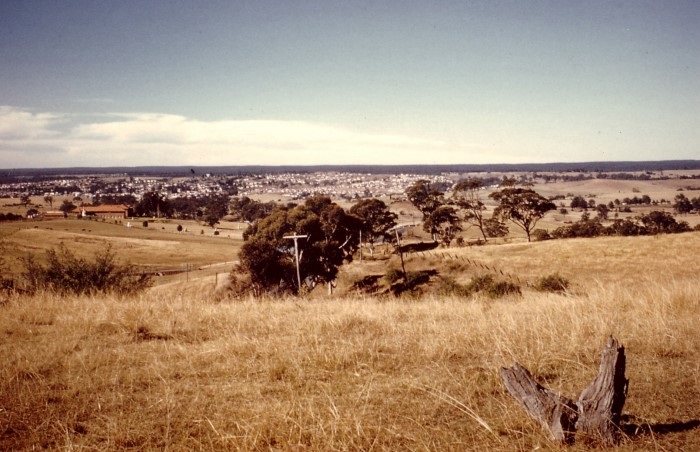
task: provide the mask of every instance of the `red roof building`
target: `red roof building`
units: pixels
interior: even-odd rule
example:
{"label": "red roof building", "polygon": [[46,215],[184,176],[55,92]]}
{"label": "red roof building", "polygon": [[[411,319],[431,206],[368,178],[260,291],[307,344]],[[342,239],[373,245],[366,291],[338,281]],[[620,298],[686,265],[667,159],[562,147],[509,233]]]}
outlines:
{"label": "red roof building", "polygon": [[129,207],[120,203],[119,205],[109,205],[87,206],[80,206],[73,210],[73,213],[80,217],[96,217],[105,218],[124,219],[128,217],[129,213]]}

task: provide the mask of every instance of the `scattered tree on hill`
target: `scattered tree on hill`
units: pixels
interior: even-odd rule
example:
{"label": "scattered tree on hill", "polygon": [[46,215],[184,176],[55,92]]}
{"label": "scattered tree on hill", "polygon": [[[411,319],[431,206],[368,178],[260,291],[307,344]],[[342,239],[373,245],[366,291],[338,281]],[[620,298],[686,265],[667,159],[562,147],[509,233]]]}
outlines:
{"label": "scattered tree on hill", "polygon": [[53,196],[49,195],[45,195],[44,197],[44,201],[49,204],[50,207],[54,206],[53,205],[53,200],[54,200]]}
{"label": "scattered tree on hill", "polygon": [[609,209],[607,205],[603,204],[599,204],[595,207],[598,213],[597,217],[601,220],[606,220],[608,219]]}
{"label": "scattered tree on hill", "polygon": [[529,242],[531,240],[531,232],[537,223],[547,212],[556,208],[555,204],[542,196],[530,188],[516,187],[514,181],[504,181],[500,190],[489,195],[500,204],[494,211],[494,217],[505,220],[509,220],[525,231]]}
{"label": "scattered tree on hill", "polygon": [[676,212],[681,214],[685,214],[690,213],[693,209],[693,204],[690,199],[689,199],[683,194],[677,194],[674,199],[673,207]]}
{"label": "scattered tree on hill", "polygon": [[639,217],[640,220],[648,234],[653,235],[663,233],[676,233],[689,231],[690,228],[687,222],[677,222],[671,213],[659,211],[653,211]]}
{"label": "scattered tree on hill", "polygon": [[432,212],[433,212],[444,203],[443,196],[443,192],[434,187],[433,188],[428,180],[419,180],[405,190],[405,193],[410,202],[423,214],[423,220],[426,220]]}
{"label": "scattered tree on hill", "polygon": [[493,238],[504,237],[508,235],[509,230],[506,224],[497,218],[490,218],[484,220],[484,228],[485,232],[488,237]]}
{"label": "scattered tree on hill", "polygon": [[374,245],[377,239],[386,235],[388,230],[396,225],[397,215],[389,210],[389,209],[383,201],[373,198],[361,200],[351,207],[349,213],[360,219],[361,225],[361,230],[363,235],[363,239],[368,243],[371,256],[374,256]]}
{"label": "scattered tree on hill", "polygon": [[480,231],[485,242],[487,241],[487,234],[484,222],[485,221],[484,214],[486,208],[480,197],[479,193],[483,187],[481,179],[472,178],[460,181],[454,186],[451,201],[465,211],[464,216],[464,221],[477,227]]}
{"label": "scattered tree on hill", "polygon": [[448,247],[458,231],[462,231],[461,222],[454,208],[450,206],[440,206],[430,214],[423,224],[423,229],[427,232],[431,233],[433,240],[441,242],[444,246]]}
{"label": "scattered tree on hill", "polygon": [[572,200],[570,204],[571,209],[576,209],[578,208],[583,210],[587,210],[589,206],[585,199],[581,196],[575,196]]}

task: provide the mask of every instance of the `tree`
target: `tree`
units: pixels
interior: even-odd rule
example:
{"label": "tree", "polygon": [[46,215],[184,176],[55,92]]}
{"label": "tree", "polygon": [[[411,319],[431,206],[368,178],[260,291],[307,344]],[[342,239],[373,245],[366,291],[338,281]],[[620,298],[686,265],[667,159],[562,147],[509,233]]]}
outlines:
{"label": "tree", "polygon": [[362,233],[369,246],[371,256],[374,256],[374,244],[377,238],[385,235],[389,229],[396,225],[397,215],[389,210],[384,202],[374,198],[364,199],[352,206],[348,213],[360,219]]}
{"label": "tree", "polygon": [[211,227],[218,223],[224,216],[228,214],[228,209],[229,199],[227,195],[219,195],[215,196],[212,196],[208,198],[206,206],[205,222]]}
{"label": "tree", "polygon": [[461,222],[454,208],[450,206],[440,206],[430,214],[428,218],[424,222],[423,229],[432,234],[434,241],[437,237],[442,244],[448,247],[458,231],[462,231]]}
{"label": "tree", "polygon": [[265,203],[253,200],[246,196],[240,198],[236,197],[232,198],[229,203],[229,210],[238,220],[250,223],[255,222],[269,215],[274,211],[276,204],[272,201]]}
{"label": "tree", "polygon": [[30,204],[31,200],[30,195],[28,194],[22,194],[20,197],[20,202],[25,208]]}
{"label": "tree", "polygon": [[499,203],[494,212],[495,217],[505,220],[509,220],[525,231],[529,243],[531,240],[531,232],[537,223],[547,212],[556,208],[555,204],[542,196],[530,188],[517,187],[513,184],[502,185],[501,190],[494,192],[489,196]]}
{"label": "tree", "polygon": [[596,209],[598,213],[598,218],[601,220],[606,220],[608,219],[609,209],[607,205],[601,203],[597,205]]}
{"label": "tree", "polygon": [[44,196],[44,201],[47,202],[52,208],[53,202],[53,196],[48,194]]}
{"label": "tree", "polygon": [[296,269],[293,241],[284,237],[291,235],[306,235],[306,238],[298,239],[299,267],[302,281],[306,281],[313,286],[318,283],[332,282],[337,277],[338,267],[346,260],[351,260],[353,251],[357,249],[357,240],[354,233],[359,227],[359,221],[353,217],[346,214],[342,208],[325,197],[314,197],[308,199],[305,204],[293,208],[279,207],[268,216],[253,224],[244,233],[245,242],[240,251],[241,268],[248,273],[256,293],[297,292]]}
{"label": "tree", "polygon": [[467,222],[475,226],[480,230],[485,242],[487,241],[487,235],[484,223],[484,212],[486,208],[484,204],[481,200],[479,194],[483,186],[480,179],[473,178],[460,181],[454,187],[451,201],[461,208],[465,210],[464,219]]}
{"label": "tree", "polygon": [[570,206],[573,209],[579,208],[583,210],[587,210],[588,208],[588,204],[585,199],[581,196],[575,196],[572,200]]}
{"label": "tree", "polygon": [[641,215],[639,218],[645,229],[648,234],[653,235],[663,233],[676,233],[689,231],[690,228],[687,222],[677,222],[671,213],[660,211],[652,211],[647,214]]}
{"label": "tree", "polygon": [[427,219],[430,214],[443,204],[443,192],[431,186],[430,182],[426,180],[419,180],[406,189],[405,193],[410,202],[423,214],[423,220]]}
{"label": "tree", "polygon": [[673,207],[676,212],[682,214],[687,214],[693,210],[693,203],[683,194],[679,194],[675,196],[674,201]]}
{"label": "tree", "polygon": [[60,207],[58,209],[66,215],[67,215],[71,212],[76,208],[76,205],[72,203],[72,202],[68,200],[64,200]]}
{"label": "tree", "polygon": [[504,237],[508,234],[509,230],[506,224],[497,218],[490,218],[484,220],[484,229],[487,236],[493,238]]}
{"label": "tree", "polygon": [[156,191],[152,191],[143,194],[142,199],[138,202],[134,208],[134,211],[137,216],[160,217],[162,216],[169,217],[172,212],[171,206],[165,195],[162,194]]}

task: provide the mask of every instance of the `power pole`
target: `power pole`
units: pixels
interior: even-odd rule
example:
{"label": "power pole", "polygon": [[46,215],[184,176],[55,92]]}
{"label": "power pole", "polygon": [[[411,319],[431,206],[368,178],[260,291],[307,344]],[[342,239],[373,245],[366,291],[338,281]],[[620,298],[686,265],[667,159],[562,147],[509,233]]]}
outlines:
{"label": "power pole", "polygon": [[296,264],[296,268],[298,284],[298,291],[300,291],[301,287],[300,271],[299,262],[298,242],[297,242],[299,238],[307,238],[307,235],[298,235],[294,234],[296,235],[284,236],[282,238],[289,239],[294,239],[294,244]]}

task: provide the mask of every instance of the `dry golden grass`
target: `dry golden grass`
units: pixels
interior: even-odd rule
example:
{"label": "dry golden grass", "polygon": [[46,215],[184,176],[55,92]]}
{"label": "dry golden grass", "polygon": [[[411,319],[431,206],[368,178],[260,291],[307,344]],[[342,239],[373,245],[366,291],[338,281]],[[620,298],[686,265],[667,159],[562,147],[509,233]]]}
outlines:
{"label": "dry golden grass", "polygon": [[[652,238],[576,240],[473,248],[459,251],[469,258],[527,276],[563,272],[577,288],[566,296],[525,291],[523,297],[503,300],[435,298],[408,301],[351,297],[320,300],[216,301],[210,280],[160,289],[132,299],[96,298],[60,298],[50,295],[10,298],[0,309],[0,449],[23,450],[34,448],[68,449],[369,450],[558,450],[506,393],[498,375],[499,367],[519,361],[548,386],[574,397],[596,375],[600,351],[608,334],[616,335],[626,347],[630,388],[625,412],[653,425],[673,424],[681,431],[646,433],[624,439],[618,450],[698,450],[700,446],[700,412],[700,338],[695,327],[700,314],[700,290],[694,274],[700,233]],[[450,251],[452,257],[432,255],[411,260],[410,266],[471,271],[454,265],[456,251]],[[566,450],[584,450],[581,445]]]}
{"label": "dry golden grass", "polygon": [[[189,229],[189,233],[176,233],[177,222],[165,220],[158,222],[151,222],[149,228],[142,228],[140,223],[131,228],[109,221],[69,220],[0,223],[0,237],[7,266],[17,273],[21,270],[20,258],[32,253],[41,259],[47,250],[54,249],[62,243],[78,256],[89,257],[110,245],[119,261],[139,267],[162,269],[180,268],[184,264],[191,264],[193,269],[202,268],[204,269],[191,275],[195,277],[212,274],[213,271],[228,272],[232,265],[222,269],[212,269],[207,266],[235,262],[242,240],[242,232],[237,229],[223,229],[219,236],[213,236],[211,227],[184,223]],[[164,277],[155,282],[171,282],[174,277]],[[174,279],[186,279],[181,274]],[[205,234],[200,234],[200,230],[206,230]]]}

